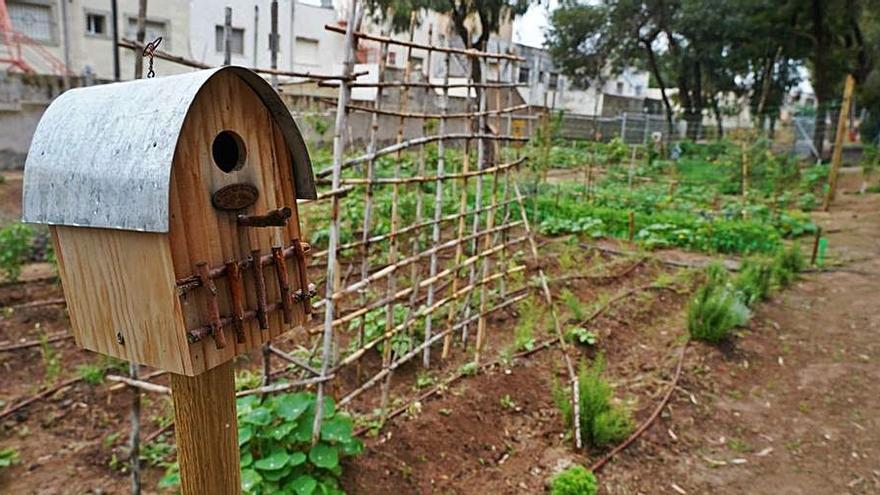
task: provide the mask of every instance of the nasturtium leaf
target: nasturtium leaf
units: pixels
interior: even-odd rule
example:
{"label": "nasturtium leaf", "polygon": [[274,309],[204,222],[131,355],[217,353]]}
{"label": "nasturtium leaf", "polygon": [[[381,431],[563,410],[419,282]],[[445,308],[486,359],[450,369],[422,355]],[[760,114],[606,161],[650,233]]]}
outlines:
{"label": "nasturtium leaf", "polygon": [[364,449],[364,444],[360,439],[356,438],[349,438],[349,440],[341,444],[342,452],[346,455],[352,456],[360,454]]}
{"label": "nasturtium leaf", "polygon": [[265,436],[270,437],[276,440],[281,440],[291,432],[296,426],[296,424],[292,422],[285,422],[271,427],[265,432]]}
{"label": "nasturtium leaf", "polygon": [[288,466],[282,469],[269,471],[262,471],[261,474],[264,480],[268,481],[277,482],[285,478],[291,473],[292,469],[290,466]]}
{"label": "nasturtium leaf", "polygon": [[298,419],[296,427],[293,431],[293,439],[297,442],[310,442],[314,420],[315,419],[313,414],[305,414]]}
{"label": "nasturtium leaf", "polygon": [[249,426],[243,426],[238,429],[238,442],[240,447],[249,441],[253,436],[253,429]]}
{"label": "nasturtium leaf", "polygon": [[295,452],[290,454],[290,458],[289,463],[290,466],[297,466],[303,464],[307,460],[307,456],[302,452]]}
{"label": "nasturtium leaf", "polygon": [[241,472],[241,485],[242,491],[246,493],[250,493],[255,492],[257,487],[262,483],[262,477],[255,471],[251,469],[243,469]]}
{"label": "nasturtium leaf", "polygon": [[301,391],[300,393],[285,395],[276,398],[276,410],[278,415],[289,421],[295,420],[302,415],[313,401],[312,395]]}
{"label": "nasturtium leaf", "polygon": [[243,468],[249,467],[253,462],[253,457],[252,453],[249,451],[241,455],[240,463],[240,467]]}
{"label": "nasturtium leaf", "polygon": [[338,452],[337,448],[322,442],[319,442],[311,448],[309,455],[309,459],[315,466],[327,469],[331,469],[338,466]]}
{"label": "nasturtium leaf", "polygon": [[327,421],[323,422],[321,429],[321,439],[330,442],[344,442],[352,437],[352,426],[350,421],[347,417],[337,416]]}
{"label": "nasturtium leaf", "polygon": [[287,465],[290,459],[290,455],[286,452],[282,450],[276,450],[266,457],[258,460],[254,462],[254,467],[257,469],[267,471],[282,469]]}
{"label": "nasturtium leaf", "polygon": [[239,415],[246,413],[259,406],[260,398],[255,395],[251,395],[243,397],[237,399],[236,404]]}
{"label": "nasturtium leaf", "polygon": [[261,407],[251,410],[242,417],[242,423],[251,424],[262,426],[268,425],[271,421],[271,413],[269,409],[261,406]]}
{"label": "nasturtium leaf", "polygon": [[325,396],[323,400],[323,413],[322,418],[325,420],[333,417],[336,411],[335,404],[332,398]]}
{"label": "nasturtium leaf", "polygon": [[307,475],[301,475],[285,486],[286,491],[290,492],[294,492],[298,495],[312,495],[314,492],[318,482],[311,476]]}

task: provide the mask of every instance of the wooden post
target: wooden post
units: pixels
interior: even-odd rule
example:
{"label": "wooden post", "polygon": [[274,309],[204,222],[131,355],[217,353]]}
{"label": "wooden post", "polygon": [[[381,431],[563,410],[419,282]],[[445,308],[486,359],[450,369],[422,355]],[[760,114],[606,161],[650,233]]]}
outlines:
{"label": "wooden post", "polygon": [[238,495],[241,490],[236,414],[233,361],[229,361],[195,377],[171,374],[171,384],[175,413],[175,427],[182,493],[186,495],[207,494],[223,494]]}
{"label": "wooden post", "polygon": [[829,175],[829,185],[823,205],[823,211],[828,211],[831,203],[835,198],[839,171],[842,159],[842,151],[847,122],[849,114],[851,101],[855,83],[854,77],[848,73],[845,85],[843,100],[840,111],[832,156],[832,160],[831,169]]}

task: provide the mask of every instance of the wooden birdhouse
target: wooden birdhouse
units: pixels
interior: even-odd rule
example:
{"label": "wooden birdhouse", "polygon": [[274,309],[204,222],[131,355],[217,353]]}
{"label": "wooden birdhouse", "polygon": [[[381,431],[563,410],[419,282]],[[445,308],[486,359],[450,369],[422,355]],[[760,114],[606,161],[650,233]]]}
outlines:
{"label": "wooden birdhouse", "polygon": [[24,178],[23,221],[49,224],[76,343],[87,349],[180,374],[195,376],[254,348],[288,330],[304,324],[311,310],[306,268],[309,247],[301,241],[296,199],[317,197],[307,148],[287,108],[265,80],[248,70],[235,66],[171,76],[69,90],[54,101],[39,122],[27,159]]}

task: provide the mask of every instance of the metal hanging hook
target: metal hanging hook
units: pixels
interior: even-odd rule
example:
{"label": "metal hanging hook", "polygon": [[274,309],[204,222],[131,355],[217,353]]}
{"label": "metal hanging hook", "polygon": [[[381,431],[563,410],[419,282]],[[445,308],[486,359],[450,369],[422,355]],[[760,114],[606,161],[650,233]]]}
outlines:
{"label": "metal hanging hook", "polygon": [[160,36],[151,42],[145,45],[143,52],[143,57],[149,57],[149,63],[148,67],[147,78],[151,78],[155,76],[155,73],[153,69],[154,61],[154,56],[156,51],[161,43],[163,38]]}

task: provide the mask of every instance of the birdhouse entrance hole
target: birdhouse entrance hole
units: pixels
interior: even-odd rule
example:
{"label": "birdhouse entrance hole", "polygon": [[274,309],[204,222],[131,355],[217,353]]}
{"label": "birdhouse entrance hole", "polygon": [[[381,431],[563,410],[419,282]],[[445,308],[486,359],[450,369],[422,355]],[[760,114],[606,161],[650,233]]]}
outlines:
{"label": "birdhouse entrance hole", "polygon": [[229,173],[241,169],[245,162],[246,156],[246,150],[243,139],[236,133],[232,131],[224,130],[219,133],[215,138],[212,145],[212,153],[213,159],[218,168],[224,172]]}

